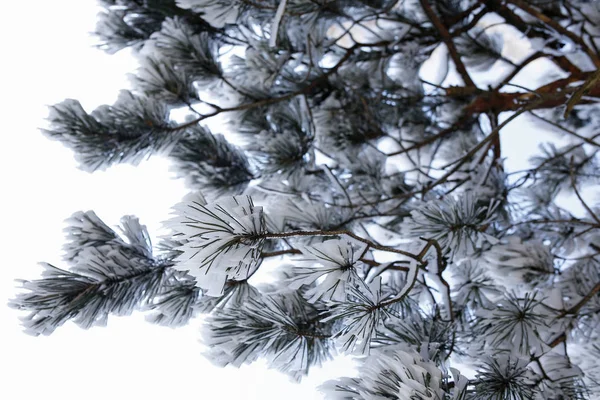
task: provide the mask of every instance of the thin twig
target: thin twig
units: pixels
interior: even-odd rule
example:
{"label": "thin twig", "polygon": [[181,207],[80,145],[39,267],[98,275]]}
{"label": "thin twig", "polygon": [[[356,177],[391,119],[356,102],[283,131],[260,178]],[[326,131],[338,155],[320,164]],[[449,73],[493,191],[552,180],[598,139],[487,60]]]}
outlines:
{"label": "thin twig", "polygon": [[600,218],[596,214],[589,206],[582,197],[577,187],[575,176],[575,172],[573,164],[573,157],[571,157],[570,164],[570,174],[571,184],[575,193],[577,198],[586,210],[600,226]]}
{"label": "thin twig", "polygon": [[547,16],[540,11],[532,7],[522,0],[505,0],[509,3],[513,4],[522,10],[535,17],[559,33],[567,37],[576,44],[578,44],[589,57],[596,67],[600,69],[600,59],[596,53],[578,36],[564,27],[558,22]]}
{"label": "thin twig", "polygon": [[289,100],[297,96],[308,93],[317,88],[327,80],[329,76],[337,72],[342,65],[349,59],[356,49],[363,47],[380,47],[389,44],[389,41],[380,41],[382,42],[364,44],[358,43],[347,49],[345,53],[336,64],[325,73],[301,89],[278,97],[268,98],[249,103],[240,104],[232,107],[222,108],[217,106],[216,110],[183,124],[170,128],[169,131],[179,131],[195,125],[202,121],[222,113],[237,111],[242,111],[270,105]]}
{"label": "thin twig", "polygon": [[400,254],[420,262],[417,256],[412,253],[394,248],[393,247],[383,246],[357,235],[351,231],[343,230],[338,230],[336,231],[294,231],[278,233],[266,233],[258,236],[261,238],[270,239],[288,238],[292,237],[321,236],[348,236],[356,240],[366,244],[373,249],[393,253]]}
{"label": "thin twig", "polygon": [[421,5],[430,20],[440,35],[443,41],[446,46],[453,61],[466,86],[471,87],[477,87],[469,75],[452,40],[451,36],[447,29],[436,14],[427,0],[420,0]]}
{"label": "thin twig", "polygon": [[598,282],[579,302],[572,307],[567,310],[563,311],[558,317],[563,317],[567,315],[573,315],[577,314],[582,307],[597,294],[600,293],[600,282]]}

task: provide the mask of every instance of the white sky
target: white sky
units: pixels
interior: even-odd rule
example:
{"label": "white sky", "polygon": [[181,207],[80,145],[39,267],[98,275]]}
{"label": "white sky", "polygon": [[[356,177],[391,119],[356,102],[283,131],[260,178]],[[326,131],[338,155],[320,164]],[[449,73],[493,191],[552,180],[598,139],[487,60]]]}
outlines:
{"label": "white sky", "polygon": [[[88,111],[101,104],[112,104],[120,90],[128,85],[125,73],[136,67],[125,51],[111,57],[91,47],[92,39],[84,33],[93,30],[97,11],[94,0],[10,1],[3,6],[3,20],[0,26],[0,42],[3,55],[0,64],[0,101],[1,133],[4,138],[0,151],[0,164],[2,192],[0,207],[2,264],[0,268],[0,319],[2,326],[0,345],[0,399],[148,399],[289,399],[320,399],[315,387],[325,380],[350,373],[349,359],[341,359],[314,373],[299,385],[291,382],[282,374],[257,364],[240,369],[214,367],[205,360],[199,343],[198,320],[185,328],[175,330],[146,323],[141,315],[120,318],[110,317],[108,328],[94,328],[85,332],[69,322],[49,337],[31,337],[24,334],[17,318],[19,313],[2,305],[14,294],[14,278],[36,279],[42,271],[37,262],[46,261],[62,267],[63,221],[75,211],[92,209],[111,226],[116,225],[123,214],[135,214],[154,234],[173,206],[186,193],[181,180],[170,179],[167,162],[159,158],[154,158],[138,167],[119,165],[91,175],[78,170],[71,151],[43,136],[38,130],[47,114],[46,106],[71,98],[78,99]],[[540,139],[524,121],[518,119],[503,134],[503,150],[508,153],[517,142],[520,155],[534,152]],[[525,157],[519,157],[513,169],[525,167]]]}

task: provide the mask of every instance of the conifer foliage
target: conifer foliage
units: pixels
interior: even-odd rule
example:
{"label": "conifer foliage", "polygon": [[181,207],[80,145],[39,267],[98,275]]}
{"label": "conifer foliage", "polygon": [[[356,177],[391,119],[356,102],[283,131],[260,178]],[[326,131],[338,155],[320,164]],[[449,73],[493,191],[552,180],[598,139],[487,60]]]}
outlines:
{"label": "conifer foliage", "polygon": [[[600,147],[600,3],[586,0],[103,0],[96,33],[102,50],[112,53],[128,48],[139,60],[139,69],[115,103],[89,111],[72,98],[50,108],[47,136],[72,148],[81,168],[91,172],[125,162],[137,164],[149,156],[164,155],[191,190],[165,223],[171,233],[153,247],[147,230],[134,216],[124,216],[120,233],[109,227],[92,211],[75,213],[68,221],[64,268],[45,264],[41,279],[22,282],[22,291],[9,303],[24,312],[23,323],[27,333],[48,335],[70,319],[85,328],[106,324],[108,316],[144,312],[152,322],[174,327],[194,322],[193,317],[205,313],[202,337],[215,364],[239,366],[262,359],[298,381],[313,368],[341,353],[355,354],[361,365],[357,375],[323,383],[322,392],[329,399],[500,399],[586,399],[600,396],[600,210],[590,193],[600,178],[598,151]],[[535,122],[537,130],[520,135],[540,135],[540,150],[525,170],[507,170],[505,161],[517,152],[503,147],[503,135],[516,117]],[[514,84],[520,76],[530,76],[537,86]],[[582,213],[564,206],[565,195],[575,201]]]}

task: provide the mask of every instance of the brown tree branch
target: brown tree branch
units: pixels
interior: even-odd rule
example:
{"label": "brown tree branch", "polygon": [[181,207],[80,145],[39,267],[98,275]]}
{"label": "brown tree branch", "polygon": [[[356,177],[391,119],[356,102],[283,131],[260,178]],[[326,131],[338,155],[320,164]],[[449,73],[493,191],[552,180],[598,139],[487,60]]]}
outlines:
{"label": "brown tree branch", "polygon": [[[535,38],[538,37],[544,39],[548,39],[550,38],[548,34],[531,29],[531,25],[527,23],[504,4],[503,0],[479,0],[479,2],[486,5],[491,11],[495,12],[503,18],[504,18],[506,22],[531,38]],[[580,69],[572,63],[564,56],[555,56],[550,58],[555,64],[564,70],[571,73],[581,73]]]}
{"label": "brown tree branch", "polygon": [[483,9],[473,16],[473,17],[468,23],[464,25],[459,27],[451,32],[451,37],[456,37],[461,35],[467,32],[473,28],[489,11],[485,6]]}
{"label": "brown tree branch", "polygon": [[399,254],[415,260],[420,261],[416,255],[412,253],[394,248],[395,247],[383,246],[372,241],[359,236],[352,232],[347,230],[338,230],[336,231],[296,231],[277,233],[266,233],[258,236],[261,238],[268,239],[272,239],[296,237],[305,237],[310,236],[314,237],[323,236],[348,236],[367,245],[372,249]]}
{"label": "brown tree branch", "polygon": [[593,74],[589,76],[587,80],[580,87],[570,98],[567,103],[567,106],[564,113],[564,118],[566,118],[570,112],[581,100],[584,95],[585,95],[597,85],[600,80],[600,69],[597,69]]}
{"label": "brown tree branch", "polygon": [[598,282],[579,302],[572,307],[567,310],[563,311],[558,317],[563,317],[567,315],[573,315],[577,314],[582,307],[597,294],[600,293],[600,282]]}
{"label": "brown tree branch", "polygon": [[421,5],[430,20],[440,35],[443,41],[446,46],[453,61],[466,86],[471,87],[477,87],[469,75],[452,40],[451,36],[447,29],[436,14],[427,0],[420,0]]}
{"label": "brown tree branch", "polygon": [[547,56],[543,52],[539,52],[534,53],[530,56],[524,60],[508,75],[496,86],[496,90],[498,90],[510,82],[519,73],[529,64],[534,61],[538,59]]}
{"label": "brown tree branch", "polygon": [[493,142],[499,134],[501,129],[524,112],[529,111],[529,108],[534,107],[535,103],[532,104],[517,111],[492,130],[489,135],[475,146],[466,154],[451,168],[441,177],[436,180],[437,181],[432,182],[423,188],[422,193],[423,194],[427,193],[435,187],[447,181],[450,177],[453,174],[460,169],[460,167],[464,164],[488,143]]}
{"label": "brown tree branch", "polygon": [[301,254],[301,251],[297,249],[293,248],[289,249],[288,249],[271,252],[262,252],[261,254],[261,258],[264,258],[275,257],[290,254]]}
{"label": "brown tree branch", "polygon": [[591,60],[597,68],[600,68],[600,59],[596,53],[585,43],[583,39],[564,27],[558,22],[521,0],[506,0],[507,2],[512,4],[531,15],[535,17],[559,33],[567,37],[576,44],[578,44]]}

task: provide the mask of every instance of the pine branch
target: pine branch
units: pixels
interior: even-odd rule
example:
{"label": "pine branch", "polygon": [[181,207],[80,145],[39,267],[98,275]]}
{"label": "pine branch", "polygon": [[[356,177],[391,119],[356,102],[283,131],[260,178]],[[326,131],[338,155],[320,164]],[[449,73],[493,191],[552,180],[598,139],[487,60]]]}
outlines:
{"label": "pine branch", "polygon": [[49,264],[44,264],[44,279],[33,281],[22,281],[23,288],[31,292],[18,295],[9,305],[14,308],[31,312],[23,321],[27,332],[34,335],[48,335],[68,320],[72,319],[83,328],[89,328],[95,325],[105,325],[109,314],[128,315],[135,310],[142,310],[150,308],[153,298],[159,294],[167,276],[167,269],[173,264],[169,263],[154,266],[146,265],[123,264],[123,255],[110,256],[95,251],[90,254],[91,259],[85,268],[96,271],[102,270],[107,263],[122,263],[119,267],[128,268],[130,272],[124,275],[101,275],[86,273],[84,268],[80,267],[81,273],[67,271],[59,269]]}
{"label": "pine branch", "polygon": [[573,157],[571,157],[570,162],[570,174],[571,185],[578,199],[582,205],[598,225],[600,225],[600,219],[597,214],[593,211],[587,203],[582,197],[577,187],[577,184],[575,176],[574,163]]}
{"label": "pine branch", "polygon": [[390,43],[386,41],[369,44],[355,44],[348,49],[336,64],[325,73],[314,80],[309,84],[298,90],[278,97],[267,98],[250,103],[246,103],[231,107],[222,108],[218,107],[212,112],[199,117],[184,124],[171,128],[170,131],[180,131],[195,125],[204,120],[226,112],[241,111],[249,110],[288,101],[300,95],[311,93],[313,90],[317,89],[327,81],[328,77],[336,73],[341,67],[354,53],[358,49],[365,47],[380,47]]}

